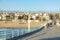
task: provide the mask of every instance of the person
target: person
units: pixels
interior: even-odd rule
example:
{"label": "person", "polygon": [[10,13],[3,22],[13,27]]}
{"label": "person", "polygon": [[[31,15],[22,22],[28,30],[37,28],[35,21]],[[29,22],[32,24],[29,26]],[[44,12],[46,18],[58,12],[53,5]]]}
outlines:
{"label": "person", "polygon": [[46,25],[48,28],[50,26],[48,22]]}

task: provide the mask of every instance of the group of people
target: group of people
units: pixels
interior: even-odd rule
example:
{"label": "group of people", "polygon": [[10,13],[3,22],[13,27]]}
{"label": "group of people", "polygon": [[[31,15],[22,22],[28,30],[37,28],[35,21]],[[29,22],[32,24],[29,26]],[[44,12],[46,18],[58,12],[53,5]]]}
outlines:
{"label": "group of people", "polygon": [[[57,19],[55,18],[57,17],[51,17],[51,19],[49,20],[52,20],[45,25],[47,27],[52,27],[57,26],[55,27],[60,27],[60,23],[58,21],[59,21],[60,21],[60,20]],[[56,20],[57,20],[58,20],[57,22]]]}

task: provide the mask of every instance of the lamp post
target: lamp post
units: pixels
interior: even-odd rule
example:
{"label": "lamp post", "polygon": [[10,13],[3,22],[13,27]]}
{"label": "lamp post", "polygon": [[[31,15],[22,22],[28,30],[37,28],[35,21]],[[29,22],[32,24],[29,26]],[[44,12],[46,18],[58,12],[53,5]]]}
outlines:
{"label": "lamp post", "polygon": [[30,32],[30,14],[28,12],[28,32]]}

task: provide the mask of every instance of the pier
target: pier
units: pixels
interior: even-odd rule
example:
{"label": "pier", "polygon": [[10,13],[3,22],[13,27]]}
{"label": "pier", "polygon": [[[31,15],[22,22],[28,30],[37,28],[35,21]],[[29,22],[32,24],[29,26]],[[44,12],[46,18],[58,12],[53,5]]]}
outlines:
{"label": "pier", "polygon": [[54,39],[52,40],[56,39],[59,40],[60,38],[60,28],[58,28],[54,26],[55,27],[52,27],[45,29],[44,28],[36,30],[30,33],[20,36],[10,39],[6,39],[9,40],[14,40],[12,39],[19,40],[48,40],[52,39],[50,40]]}

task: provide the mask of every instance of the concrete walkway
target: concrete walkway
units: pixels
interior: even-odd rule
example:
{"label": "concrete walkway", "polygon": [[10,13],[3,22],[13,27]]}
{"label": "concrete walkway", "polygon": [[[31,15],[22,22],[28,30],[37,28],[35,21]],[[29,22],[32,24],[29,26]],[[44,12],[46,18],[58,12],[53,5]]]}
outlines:
{"label": "concrete walkway", "polygon": [[[51,28],[44,29],[41,31],[34,34],[27,37],[22,38],[21,40],[39,40],[49,38],[60,37],[60,28],[58,28],[54,26],[55,27],[49,27]],[[60,40],[60,39],[59,38],[59,40]]]}

